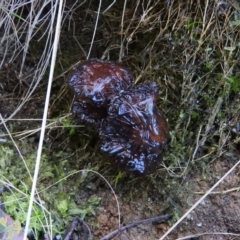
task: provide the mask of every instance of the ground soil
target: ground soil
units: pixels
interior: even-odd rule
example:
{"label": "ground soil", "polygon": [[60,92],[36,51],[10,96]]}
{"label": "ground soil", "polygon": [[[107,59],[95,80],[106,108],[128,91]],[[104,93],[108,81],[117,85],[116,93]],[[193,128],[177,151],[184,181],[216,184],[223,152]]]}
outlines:
{"label": "ground soil", "polygon": [[[227,177],[225,181],[192,212],[166,239],[177,239],[185,237],[184,239],[219,240],[240,239],[240,235],[238,237],[229,235],[228,233],[240,234],[240,197],[239,186],[240,181],[239,177],[240,171],[240,166],[234,172]],[[182,208],[179,210],[183,213],[187,211],[215,182],[228,171],[234,162],[224,159],[218,159],[210,165],[211,176],[204,179],[202,175],[198,176],[189,176],[187,182],[185,183],[188,187],[188,193],[184,198],[180,199]],[[164,203],[156,199],[153,201],[146,196],[146,193],[138,189],[138,195],[131,202],[126,195],[118,195],[119,199],[122,219],[122,226],[138,220],[144,219],[162,214],[161,210]],[[118,223],[116,202],[111,193],[104,192],[100,194],[104,200],[101,205],[101,209],[97,215],[98,226],[91,229],[95,240],[118,228]],[[173,222],[166,222],[140,225],[124,232],[115,238],[123,240],[128,239],[159,239],[169,228]],[[208,234],[197,237],[198,234]]]}

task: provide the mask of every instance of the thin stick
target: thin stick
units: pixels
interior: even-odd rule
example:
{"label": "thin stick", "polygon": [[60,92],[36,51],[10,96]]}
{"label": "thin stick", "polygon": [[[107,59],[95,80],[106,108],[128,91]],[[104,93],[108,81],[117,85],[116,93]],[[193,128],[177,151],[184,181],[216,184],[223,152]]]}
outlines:
{"label": "thin stick", "polygon": [[70,240],[71,237],[73,232],[79,223],[79,221],[76,217],[72,222],[70,226],[69,227],[69,228],[64,235],[63,239],[66,240]]}
{"label": "thin stick", "polygon": [[127,225],[116,230],[108,234],[102,238],[100,239],[103,240],[109,240],[116,236],[118,234],[124,231],[129,229],[130,228],[134,227],[140,224],[146,224],[158,221],[168,220],[171,216],[170,214],[166,214],[166,215],[159,216],[147,219],[141,220],[131,224]]}
{"label": "thin stick", "polygon": [[87,58],[88,60],[91,53],[92,48],[94,41],[96,33],[96,31],[98,23],[100,13],[102,2],[102,0],[100,0],[99,3],[99,5],[97,15],[96,21],[93,34],[90,47],[88,53]]}
{"label": "thin stick", "polygon": [[220,179],[204,194],[189,210],[173,225],[159,240],[163,240],[166,237],[188,216],[203,200],[219,185],[240,163],[240,160],[238,160],[238,161],[224,176]]}
{"label": "thin stick", "polygon": [[38,175],[39,170],[42,151],[43,143],[45,132],[49,104],[51,89],[52,83],[55,64],[56,60],[57,50],[59,40],[61,25],[61,21],[63,9],[63,1],[65,0],[60,0],[59,3],[58,14],[57,19],[55,36],[54,40],[52,57],[51,62],[51,66],[50,70],[49,77],[47,92],[46,96],[45,105],[42,123],[42,127],[40,137],[39,144],[36,161],[34,174],[33,181],[30,198],[25,228],[23,240],[27,239],[28,230],[30,223],[31,215],[33,206],[34,196],[35,194]]}
{"label": "thin stick", "polygon": [[231,233],[225,232],[211,232],[213,233],[208,232],[206,233],[197,234],[195,235],[191,235],[179,238],[176,240],[190,240],[201,236],[212,235],[217,235],[232,236],[238,236],[239,238],[240,234]]}
{"label": "thin stick", "polygon": [[121,62],[123,51],[123,30],[124,22],[124,18],[126,7],[127,0],[125,0],[124,3],[122,16],[121,23],[121,45],[119,57],[119,62]]}
{"label": "thin stick", "polygon": [[116,0],[114,0],[103,12],[103,14],[108,10],[115,4]]}
{"label": "thin stick", "polygon": [[[235,191],[239,191],[240,189],[240,187],[235,187],[227,190],[219,191],[212,192],[210,193],[211,195],[218,194],[224,194],[229,193]],[[192,192],[195,194],[203,194],[206,192]]]}
{"label": "thin stick", "polygon": [[[92,239],[91,231],[87,224],[82,220],[78,217],[76,217],[72,222],[64,235],[63,240],[70,240],[74,231],[78,224],[81,224],[83,229],[83,234],[82,239],[85,240]],[[88,238],[87,231],[90,236],[90,238]]]}

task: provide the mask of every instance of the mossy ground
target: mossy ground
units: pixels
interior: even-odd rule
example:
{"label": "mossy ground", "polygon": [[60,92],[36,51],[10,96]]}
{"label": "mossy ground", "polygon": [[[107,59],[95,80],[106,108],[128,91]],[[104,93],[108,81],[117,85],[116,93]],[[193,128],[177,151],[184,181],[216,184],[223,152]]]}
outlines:
{"label": "mossy ground", "polygon": [[[239,154],[240,138],[240,53],[240,7],[237,1],[222,2],[210,1],[180,1],[125,1],[117,1],[109,10],[110,1],[104,1],[97,23],[98,2],[84,3],[77,9],[73,1],[66,1],[65,21],[62,28],[52,93],[38,185],[39,196],[38,203],[50,212],[55,231],[63,231],[74,216],[78,215],[87,222],[98,224],[89,216],[95,214],[97,207],[102,207],[97,192],[109,190],[99,176],[83,169],[90,169],[96,171],[106,178],[120,196],[124,192],[124,199],[131,201],[135,199],[157,199],[162,211],[174,212],[176,219],[181,213],[182,202],[189,194],[187,180],[197,175],[208,179],[212,179],[211,165],[220,159],[226,159],[232,164]],[[136,82],[156,81],[160,88],[158,106],[163,110],[169,125],[170,137],[163,160],[154,173],[144,178],[139,178],[117,171],[99,151],[99,137],[92,129],[79,123],[70,112],[73,97],[69,93],[66,83],[67,71],[77,62],[85,59],[91,50],[90,57],[107,59],[121,62],[132,69],[136,78]],[[6,124],[22,154],[30,173],[33,173],[39,137],[39,128],[43,110],[47,77],[43,78],[29,99],[15,116]],[[6,200],[10,202],[10,207],[25,212],[27,207],[20,204],[28,199],[31,182],[25,166],[5,127],[1,125],[1,139],[8,139],[8,143],[1,143],[0,162],[0,171],[2,183],[8,190],[1,195],[8,211]],[[0,110],[3,118],[10,116],[26,93],[32,81],[31,75],[40,57],[41,50],[44,44],[44,38],[39,41],[37,34],[30,43],[25,69],[26,75],[20,80],[14,72],[19,72],[19,57],[12,63],[5,63],[1,69]],[[51,224],[38,212],[41,221],[47,221],[38,225]],[[96,34],[91,48],[92,35],[97,24]],[[20,216],[13,212],[9,212],[16,218]],[[146,189],[145,193],[140,189]]]}

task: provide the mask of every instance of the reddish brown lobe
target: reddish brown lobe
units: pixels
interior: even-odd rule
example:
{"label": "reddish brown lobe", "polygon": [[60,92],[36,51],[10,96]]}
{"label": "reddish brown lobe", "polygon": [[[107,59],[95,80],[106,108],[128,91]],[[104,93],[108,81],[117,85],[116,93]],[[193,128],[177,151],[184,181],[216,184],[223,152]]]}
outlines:
{"label": "reddish brown lobe", "polygon": [[164,146],[166,145],[168,136],[168,126],[161,112],[157,109],[155,105],[157,88],[155,84],[146,83],[127,90],[121,93],[111,100],[108,112],[108,116],[103,122],[100,134],[102,138],[101,146],[101,150],[110,156],[115,165],[123,169],[143,175],[151,173],[161,158]]}
{"label": "reddish brown lobe", "polygon": [[107,107],[108,102],[110,98],[114,95],[127,88],[133,85],[133,76],[130,70],[120,64],[112,62],[95,59],[91,59],[87,61],[82,63],[81,63],[75,67],[68,77],[68,83],[70,87],[76,96],[77,101],[82,101],[93,104],[96,106],[103,106]]}
{"label": "reddish brown lobe", "polygon": [[75,101],[72,110],[75,115],[77,115],[80,120],[87,123],[93,124],[98,127],[101,120],[106,117],[108,105],[112,96],[116,95],[121,91],[133,85],[133,76],[130,70],[120,64],[109,61],[105,61],[97,59],[90,59],[75,66],[68,76],[68,84],[75,96]]}
{"label": "reddish brown lobe", "polygon": [[163,153],[163,149],[167,142],[168,136],[168,127],[165,119],[162,113],[156,106],[156,101],[158,93],[157,87],[155,83],[146,83],[133,86],[134,79],[130,70],[118,63],[96,59],[91,59],[77,65],[70,73],[68,79],[68,83],[75,96],[72,111],[81,121],[95,125],[100,133],[101,141],[101,150],[108,155],[112,162],[117,168],[136,173],[140,175],[145,175],[154,171],[156,165],[161,159]]}

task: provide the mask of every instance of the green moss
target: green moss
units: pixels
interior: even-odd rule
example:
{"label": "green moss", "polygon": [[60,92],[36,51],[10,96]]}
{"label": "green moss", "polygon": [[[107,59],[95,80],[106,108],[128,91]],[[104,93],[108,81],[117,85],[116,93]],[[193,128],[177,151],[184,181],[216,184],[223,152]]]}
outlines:
{"label": "green moss", "polygon": [[234,75],[232,76],[227,78],[227,82],[229,85],[230,91],[231,91],[235,93],[239,92],[240,90],[240,77],[238,76],[234,76]]}
{"label": "green moss", "polygon": [[[41,230],[44,225],[49,225],[47,221],[50,216],[46,210],[46,209],[51,210],[51,216],[54,220],[53,225],[53,232],[60,232],[64,230],[66,225],[76,213],[82,220],[88,215],[94,214],[95,212],[94,208],[99,204],[100,200],[99,198],[91,198],[80,204],[76,204],[74,196],[85,180],[74,174],[65,180],[65,177],[70,174],[76,172],[76,170],[70,170],[69,161],[65,161],[65,157],[69,156],[69,152],[60,151],[55,154],[48,154],[50,153],[48,149],[44,149],[42,156],[40,169],[37,186],[40,198],[38,204],[34,204],[30,226],[35,228],[37,230]],[[6,208],[6,212],[15,219],[23,223],[25,222],[29,203],[29,191],[31,188],[31,180],[22,161],[14,151],[14,146],[11,144],[1,145],[0,157],[1,167],[0,173],[3,185],[8,186],[8,191],[3,192],[2,199]],[[29,150],[29,152],[23,157],[30,172],[33,173],[35,165],[36,152]],[[22,142],[22,146],[27,146],[28,142]],[[69,168],[69,171],[64,170]]]}
{"label": "green moss", "polygon": [[193,111],[192,110],[191,115],[192,119],[198,119],[199,117],[199,112]]}

